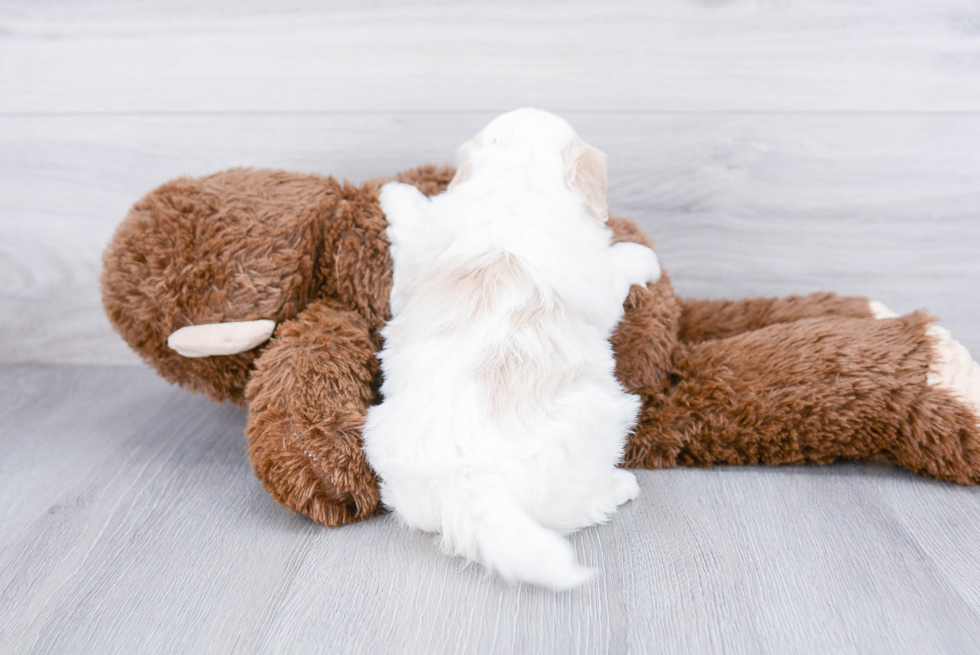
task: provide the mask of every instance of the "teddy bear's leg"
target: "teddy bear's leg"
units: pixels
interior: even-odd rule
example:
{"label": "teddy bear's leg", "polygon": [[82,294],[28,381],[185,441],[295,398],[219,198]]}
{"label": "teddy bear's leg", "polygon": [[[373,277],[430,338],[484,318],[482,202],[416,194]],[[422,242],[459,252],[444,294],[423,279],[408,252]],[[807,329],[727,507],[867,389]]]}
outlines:
{"label": "teddy bear's leg", "polygon": [[838,296],[832,293],[823,292],[802,296],[790,296],[782,298],[758,298],[739,300],[719,300],[683,299],[680,339],[686,343],[696,343],[712,339],[729,337],[771,325],[804,319],[834,316],[854,318],[882,318],[896,316],[882,304],[863,297]]}
{"label": "teddy bear's leg", "polygon": [[318,302],[310,305],[294,319],[280,324],[271,343],[259,357],[246,392],[250,409],[246,433],[251,463],[258,478],[276,501],[329,527],[369,517],[377,510],[379,501],[378,483],[361,450],[361,431],[367,407],[374,401],[379,367],[375,357],[379,345],[361,314]]}
{"label": "teddy bear's leg", "polygon": [[628,446],[626,465],[653,468],[683,465],[827,463],[839,458],[862,459],[883,457],[914,472],[963,484],[980,484],[980,367],[925,314],[918,312],[897,318],[881,319],[817,318],[774,325],[729,338],[679,346],[671,376],[673,383],[666,392],[645,397],[640,423]]}

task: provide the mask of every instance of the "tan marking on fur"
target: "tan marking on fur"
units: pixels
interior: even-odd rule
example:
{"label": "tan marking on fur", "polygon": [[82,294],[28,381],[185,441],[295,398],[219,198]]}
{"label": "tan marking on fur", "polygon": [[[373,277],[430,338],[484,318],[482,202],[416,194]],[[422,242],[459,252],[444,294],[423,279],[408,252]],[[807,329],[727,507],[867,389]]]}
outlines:
{"label": "tan marking on fur", "polygon": [[508,349],[497,355],[484,360],[478,368],[475,377],[485,391],[488,401],[488,416],[494,418],[499,418],[507,407],[511,407],[520,401],[522,395],[510,383],[519,378],[519,373],[526,370],[523,366],[518,352]]}
{"label": "tan marking on fur", "polygon": [[517,331],[527,329],[539,329],[544,323],[555,323],[562,319],[563,307],[557,303],[545,303],[536,289],[531,300],[516,310],[511,317],[511,328]]}
{"label": "tan marking on fur", "polygon": [[570,145],[566,147],[562,154],[565,167],[565,182],[568,187],[581,193],[590,212],[597,218],[605,222],[609,219],[606,199],[607,183],[605,160],[605,155],[600,151],[577,139]]}
{"label": "tan marking on fur", "polygon": [[479,135],[461,145],[457,152],[457,169],[455,175],[449,183],[447,190],[452,188],[470,178],[472,173],[471,150],[482,146],[482,142]]}
{"label": "tan marking on fur", "polygon": [[501,256],[494,259],[488,264],[481,265],[480,259],[465,262],[447,275],[436,278],[433,292],[444,293],[445,297],[456,298],[468,304],[473,318],[488,311],[503,289],[518,289],[532,291],[532,284],[526,273],[516,260],[508,256]]}
{"label": "tan marking on fur", "polygon": [[492,309],[502,290],[506,289],[530,295],[534,292],[532,283],[519,263],[511,257],[501,255],[490,260],[483,258],[475,258],[459,262],[446,268],[434,267],[402,282],[406,297],[424,301],[428,299],[451,299],[453,306],[450,311],[437,311],[439,318],[426,325],[420,325],[415,321],[411,331],[405,329],[403,325],[393,325],[386,335],[391,346],[400,347],[431,335],[444,335],[480,318]]}
{"label": "tan marking on fur", "polygon": [[[496,420],[504,416],[525,411],[533,412],[536,408],[540,408],[545,399],[564,389],[583,374],[580,367],[559,367],[556,371],[550,364],[528,356],[514,341],[497,345],[497,352],[492,353],[477,369],[476,377],[487,396],[487,416]],[[560,357],[556,347],[549,348],[545,346],[544,356]]]}
{"label": "tan marking on fur", "polygon": [[[549,357],[565,361],[554,341],[549,345],[547,338],[567,316],[564,307],[559,300],[547,302],[535,288],[528,299],[510,315],[511,334],[506,340],[491,347],[476,373],[476,377],[486,392],[488,400],[488,416],[495,419],[504,416],[508,411],[517,412],[539,406],[544,398],[565,387],[581,374],[580,369],[555,367],[553,362],[540,361]],[[536,352],[533,358],[523,351],[521,344],[521,332],[531,332],[545,339],[542,351]],[[543,375],[542,369],[548,369],[549,375]]]}

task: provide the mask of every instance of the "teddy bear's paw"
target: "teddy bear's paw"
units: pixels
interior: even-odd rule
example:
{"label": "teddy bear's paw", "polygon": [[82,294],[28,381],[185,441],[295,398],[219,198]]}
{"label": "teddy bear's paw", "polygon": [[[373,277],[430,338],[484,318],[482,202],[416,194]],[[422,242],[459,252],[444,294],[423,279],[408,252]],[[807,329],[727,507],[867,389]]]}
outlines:
{"label": "teddy bear's paw", "polygon": [[879,301],[870,300],[869,303],[869,309],[872,315],[876,319],[894,318],[899,316],[899,314],[895,312]]}
{"label": "teddy bear's paw", "polygon": [[377,511],[379,502],[378,483],[363,454],[358,436],[362,419],[356,413],[338,411],[329,416],[314,414],[308,416],[294,415],[270,409],[255,408],[245,432],[249,442],[249,456],[257,477],[277,502],[326,526],[335,526],[367,518]]}
{"label": "teddy bear's paw", "polygon": [[949,331],[937,325],[932,325],[927,330],[927,334],[934,339],[933,350],[933,360],[927,376],[927,381],[929,385],[941,388],[949,391],[971,409],[977,417],[978,426],[980,426],[980,365],[972,359],[971,355],[963,345],[952,339]]}

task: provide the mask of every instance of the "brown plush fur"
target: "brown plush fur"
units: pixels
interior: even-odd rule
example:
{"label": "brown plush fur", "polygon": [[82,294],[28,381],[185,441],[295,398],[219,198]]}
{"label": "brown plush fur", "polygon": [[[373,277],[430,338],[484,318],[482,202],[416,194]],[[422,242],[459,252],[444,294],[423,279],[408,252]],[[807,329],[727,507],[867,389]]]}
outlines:
{"label": "brown plush fur", "polygon": [[692,343],[728,337],[780,323],[786,323],[804,319],[836,316],[855,318],[872,318],[867,299],[856,297],[842,297],[826,291],[805,296],[790,296],[783,298],[761,298],[736,301],[689,299],[682,300],[682,314],[680,334],[681,341]]}
{"label": "brown plush fur", "polygon": [[[368,517],[379,509],[377,481],[361,452],[360,431],[367,408],[378,398],[380,330],[388,316],[391,264],[377,193],[385,179],[372,180],[359,187],[324,177],[273,171],[237,169],[198,179],[178,179],[160,187],[136,204],[118,229],[104,256],[103,299],[110,321],[127,342],[166,379],[215,399],[250,405],[247,435],[251,465],[271,495],[279,502],[328,526]],[[885,320],[872,319],[867,300],[824,293],[800,297],[733,301],[679,300],[666,273],[658,283],[632,289],[625,305],[626,313],[612,340],[620,382],[643,399],[641,420],[627,447],[626,466],[657,468],[685,465],[826,463],[838,459],[882,458],[925,475],[962,484],[980,483],[980,430],[972,411],[946,391],[928,386],[926,378],[931,362],[930,318],[921,313]],[[168,334],[186,325],[270,318],[279,324],[270,342],[239,355],[187,359],[166,347]],[[430,195],[443,191],[454,173],[451,167],[424,166],[396,176]],[[608,220],[618,239],[653,245],[633,222],[613,217]]]}
{"label": "brown plush fur", "polygon": [[683,345],[677,350],[671,372],[673,383],[666,392],[646,397],[637,434],[657,434],[657,439],[632,439],[626,457],[627,466],[652,468],[679,465],[827,463],[840,458],[859,459],[882,457],[916,472],[964,484],[980,483],[980,435],[974,414],[944,390],[926,386],[924,377],[931,360],[931,339],[925,334],[931,318],[919,312],[895,319],[809,318],[770,326],[723,339]]}

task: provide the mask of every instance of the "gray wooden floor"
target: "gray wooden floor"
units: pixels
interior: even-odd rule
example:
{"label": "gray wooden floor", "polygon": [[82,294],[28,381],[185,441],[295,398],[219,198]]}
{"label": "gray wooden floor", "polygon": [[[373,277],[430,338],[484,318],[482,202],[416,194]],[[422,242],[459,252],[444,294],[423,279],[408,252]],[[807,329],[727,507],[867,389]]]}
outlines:
{"label": "gray wooden floor", "polygon": [[568,595],[506,585],[440,555],[427,536],[406,532],[388,517],[328,531],[275,506],[252,475],[244,451],[244,411],[209,403],[161,383],[111,331],[101,311],[97,285],[99,254],[128,207],[145,192],[171,177],[242,165],[280,167],[363,180],[427,161],[442,161],[498,112],[525,104],[557,111],[609,156],[611,210],[636,218],[657,241],[661,260],[684,295],[739,297],[830,290],[870,295],[903,312],[927,306],[976,354],[980,350],[980,7],[975,0],[670,0],[666,2],[325,3],[294,0],[0,0],[0,652],[511,652],[952,653],[980,651],[980,492],[917,478],[897,470],[856,465],[641,472],[642,495],[609,524],[574,536],[581,560],[601,570],[595,582]]}
{"label": "gray wooden floor", "polygon": [[980,646],[980,500],[975,490],[933,482],[899,471],[859,465],[640,472],[642,495],[604,526],[574,536],[580,560],[599,569],[598,577],[583,589],[565,594],[507,585],[441,555],[429,536],[405,531],[390,516],[329,531],[277,507],[253,479],[243,447],[244,410],[212,404],[169,387],[144,369],[10,365],[0,368],[0,416],[2,549],[0,553],[0,652],[356,652],[483,653],[717,652],[912,653],[975,652]]}

